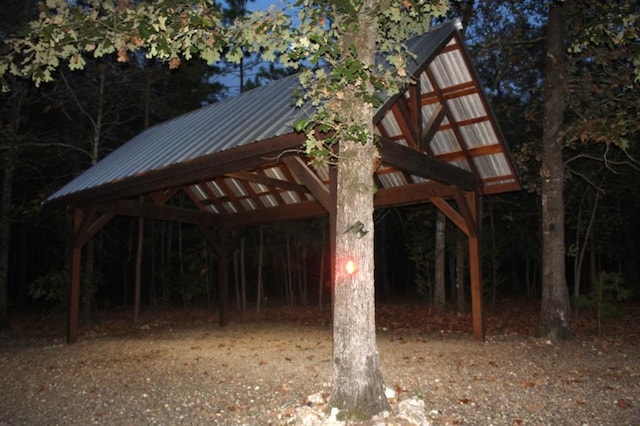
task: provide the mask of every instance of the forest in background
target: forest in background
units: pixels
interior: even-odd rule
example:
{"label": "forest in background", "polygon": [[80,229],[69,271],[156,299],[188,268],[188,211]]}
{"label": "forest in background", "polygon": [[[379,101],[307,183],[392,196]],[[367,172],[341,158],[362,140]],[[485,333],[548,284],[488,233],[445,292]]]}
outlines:
{"label": "forest in background", "polygon": [[[11,93],[2,94],[2,167],[3,225],[8,231],[6,246],[8,250],[7,283],[10,310],[63,308],[68,281],[64,267],[70,243],[70,211],[49,209],[42,203],[49,194],[145,128],[235,93],[224,86],[231,81],[242,81],[244,90],[276,77],[272,68],[256,74],[259,65],[251,66],[255,58],[247,58],[246,68],[212,67],[189,61],[176,70],[149,61],[132,61],[124,65],[111,58],[88,64],[84,72],[61,72],[55,82],[37,89],[30,83],[14,79]],[[636,213],[640,194],[638,151],[638,89],[629,52],[611,48],[604,41],[586,53],[577,48],[570,57],[570,86],[565,130],[565,191],[567,284],[578,308],[607,300],[611,305],[640,295],[636,249],[640,228]],[[456,3],[452,16],[464,14],[466,43],[525,186],[519,193],[485,197],[482,206],[483,270],[486,302],[509,297],[524,297],[539,300],[541,288],[540,175],[546,19],[541,2],[480,2],[469,9],[467,2]],[[327,222],[318,220],[295,223],[284,223],[247,230],[234,256],[235,302],[238,310],[256,309],[257,302],[290,305],[329,304]],[[197,229],[185,225],[145,221],[142,266],[142,303],[148,306],[216,307],[216,259]],[[431,204],[376,212],[376,290],[379,300],[412,299],[434,304],[437,212]],[[123,217],[114,219],[95,239],[91,264],[85,265],[85,314],[97,309],[131,306],[139,220]],[[464,311],[468,298],[465,269],[466,244],[454,225],[445,225],[445,292],[451,306]],[[583,30],[601,24],[614,26],[624,7],[626,3],[605,6],[595,2],[581,2],[583,8],[572,19],[570,38],[580,42]],[[37,10],[23,1],[10,1],[0,17],[4,29],[28,20]]]}

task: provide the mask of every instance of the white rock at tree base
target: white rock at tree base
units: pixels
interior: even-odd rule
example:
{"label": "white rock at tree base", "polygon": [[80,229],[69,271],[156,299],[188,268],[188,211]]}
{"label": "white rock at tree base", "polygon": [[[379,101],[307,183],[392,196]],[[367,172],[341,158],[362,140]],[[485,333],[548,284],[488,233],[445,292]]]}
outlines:
{"label": "white rock at tree base", "polygon": [[425,413],[425,404],[423,400],[416,398],[411,398],[404,400],[400,401],[398,405],[398,417],[401,417],[418,426],[430,426],[430,423],[427,419]]}

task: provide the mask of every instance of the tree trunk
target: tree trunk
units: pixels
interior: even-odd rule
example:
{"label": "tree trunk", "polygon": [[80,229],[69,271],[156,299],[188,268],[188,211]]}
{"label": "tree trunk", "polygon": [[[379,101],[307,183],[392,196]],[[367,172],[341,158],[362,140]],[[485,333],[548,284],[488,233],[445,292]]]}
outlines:
{"label": "tree trunk", "polygon": [[563,188],[564,167],[562,155],[563,139],[561,128],[564,118],[566,99],[564,34],[566,25],[564,3],[552,3],[549,10],[546,79],[544,109],[542,163],[541,169],[542,187],[542,299],[538,333],[541,337],[564,340],[572,336],[569,322],[570,308],[565,272],[565,254]]}
{"label": "tree trunk", "polygon": [[445,283],[445,266],[446,254],[445,250],[446,240],[446,218],[442,212],[437,210],[436,215],[435,248],[435,262],[434,297],[434,309],[439,312],[443,312],[446,308]]}
{"label": "tree trunk", "polygon": [[[336,184],[335,226],[332,236],[335,240],[333,320],[333,390],[331,403],[343,411],[343,416],[348,419],[367,418],[390,408],[384,389],[383,377],[380,369],[376,341],[375,316],[373,190],[375,186],[373,176],[373,164],[378,156],[372,136],[365,142],[341,141],[339,145]],[[354,33],[346,35],[342,48],[346,54],[353,47],[365,65],[374,66],[376,29],[371,25],[369,11],[373,9],[374,0],[364,0]],[[341,104],[341,111],[355,123],[369,129],[369,135],[373,135],[373,106],[362,101],[355,93],[356,89],[346,86],[344,100]],[[352,260],[354,268],[350,274],[345,267]],[[354,227],[359,228],[361,232],[349,232]]]}
{"label": "tree trunk", "polygon": [[2,193],[0,201],[0,329],[8,328],[8,278],[9,256],[10,228],[10,218],[13,178],[15,159],[15,150],[11,148],[5,151],[2,157],[3,161],[2,168],[3,175],[2,182]]}
{"label": "tree trunk", "polygon": [[[347,142],[341,144],[337,183],[336,248],[333,347],[333,370],[334,384],[332,404],[346,411],[346,418],[367,418],[388,408],[388,402],[385,397],[383,379],[379,366],[375,337],[374,269],[373,242],[373,203],[371,189],[374,185],[371,164],[376,151],[372,143],[365,146]],[[367,233],[345,232],[358,222],[362,222]],[[344,269],[348,261],[354,262],[356,271],[350,274]]]}

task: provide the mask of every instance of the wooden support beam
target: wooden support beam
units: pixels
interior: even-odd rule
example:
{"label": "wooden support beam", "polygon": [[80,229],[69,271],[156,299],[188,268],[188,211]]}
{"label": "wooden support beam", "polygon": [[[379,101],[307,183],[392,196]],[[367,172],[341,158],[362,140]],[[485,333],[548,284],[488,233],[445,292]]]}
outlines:
{"label": "wooden support beam", "polygon": [[419,142],[419,147],[420,151],[426,152],[430,152],[429,145],[431,142],[448,111],[447,105],[440,104],[437,109],[431,117],[428,122]]}
{"label": "wooden support beam", "polygon": [[385,163],[414,175],[433,180],[446,184],[453,184],[467,191],[475,191],[478,187],[478,179],[474,174],[465,170],[444,162],[398,143],[388,140],[382,140],[379,145],[379,150],[382,158]]}
{"label": "wooden support beam", "polygon": [[480,341],[485,340],[485,325],[483,303],[483,290],[481,264],[481,251],[480,244],[478,195],[474,192],[469,192],[464,195],[458,190],[454,194],[459,211],[455,210],[447,201],[441,198],[437,197],[431,199],[432,203],[450,220],[461,230],[467,235],[468,239],[471,289],[472,309],[473,331],[474,339]]}
{"label": "wooden support beam", "polygon": [[119,200],[105,203],[98,203],[94,205],[96,210],[110,213],[116,215],[120,215],[136,217],[144,217],[157,220],[171,221],[184,223],[197,224],[203,223],[208,224],[220,224],[224,221],[222,217],[213,213],[202,211],[171,206],[159,205],[151,203],[143,203],[133,200]]}
{"label": "wooden support beam", "polygon": [[325,216],[327,212],[319,202],[315,201],[303,201],[303,202],[292,204],[287,204],[275,207],[265,208],[249,212],[237,213],[230,217],[228,223],[236,225],[259,225],[276,222],[307,219],[317,217]]}
{"label": "wooden support beam", "polygon": [[[484,341],[486,332],[484,312],[483,289],[481,263],[480,233],[478,232],[474,235],[469,235],[469,258],[471,287],[473,330],[474,341]],[[471,193],[467,195],[467,200],[475,222],[479,224],[479,205],[477,193]]]}
{"label": "wooden support beam", "polygon": [[285,180],[271,178],[261,174],[243,171],[239,172],[227,173],[224,176],[237,179],[261,184],[266,186],[286,189],[298,192],[310,192],[308,188],[303,185]]}
{"label": "wooden support beam", "polygon": [[382,188],[375,192],[374,197],[374,204],[375,208],[383,208],[395,206],[409,205],[419,203],[425,203],[430,201],[434,198],[451,198],[456,190],[455,186],[447,185],[432,181],[428,181],[407,185],[403,188]]}
{"label": "wooden support beam", "polygon": [[421,99],[421,91],[420,82],[416,82],[410,86],[408,90],[409,96],[408,102],[409,110],[410,124],[415,128],[416,136],[416,141],[418,142],[422,140],[423,126],[422,108]]}
{"label": "wooden support beam", "polygon": [[84,214],[82,223],[79,229],[74,233],[73,244],[82,247],[96,235],[115,215],[111,213],[103,213],[99,218],[94,221],[91,221],[95,215],[95,210],[91,210],[86,214]]}
{"label": "wooden support beam", "polygon": [[178,191],[180,187],[173,187],[175,188],[170,188],[159,191],[149,193],[150,198],[152,199],[155,204],[162,205],[166,204]]}
{"label": "wooden support beam", "polygon": [[402,136],[404,137],[410,147],[417,150],[419,137],[416,133],[416,129],[411,122],[410,112],[403,98],[401,98],[392,106],[391,111],[401,131]]}
{"label": "wooden support beam", "polygon": [[[79,214],[74,208],[74,224],[72,243],[74,245],[83,245],[81,242],[83,238],[82,238],[87,232],[90,227],[91,227],[93,219],[97,211],[93,206],[89,206],[89,207],[81,209],[81,212]],[[77,218],[79,221],[76,225],[75,221]]]}
{"label": "wooden support beam", "polygon": [[468,236],[472,233],[470,231],[469,224],[465,220],[463,216],[457,211],[445,200],[439,197],[431,198],[432,203],[450,220],[462,231]]}
{"label": "wooden support beam", "polygon": [[460,191],[456,191],[454,195],[459,212],[467,226],[468,230],[467,235],[472,236],[478,236],[478,226],[477,219],[476,215],[473,210],[475,208],[473,204],[474,200],[469,198],[470,194],[475,196],[475,193],[471,192],[464,194]]}
{"label": "wooden support beam", "polygon": [[315,173],[304,163],[300,157],[296,156],[283,157],[283,162],[286,164],[293,176],[305,186],[320,203],[328,213],[331,208],[330,203],[329,190],[316,173]]}
{"label": "wooden support beam", "polygon": [[78,339],[79,323],[79,314],[80,292],[82,247],[95,236],[114,216],[112,213],[104,213],[94,220],[97,210],[94,206],[86,210],[75,206],[73,213],[72,238],[72,243],[70,265],[70,281],[67,339],[68,344],[76,343]]}

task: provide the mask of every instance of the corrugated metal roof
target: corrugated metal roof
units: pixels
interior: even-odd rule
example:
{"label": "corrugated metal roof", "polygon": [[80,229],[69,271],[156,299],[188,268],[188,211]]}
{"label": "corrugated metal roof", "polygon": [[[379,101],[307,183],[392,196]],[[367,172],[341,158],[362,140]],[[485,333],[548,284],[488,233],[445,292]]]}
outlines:
{"label": "corrugated metal roof", "polygon": [[293,92],[298,85],[298,77],[293,75],[243,93],[233,98],[209,105],[156,125],[144,131],[117,149],[86,171],[49,197],[49,201],[77,192],[211,154],[237,147],[291,133],[293,132],[293,124],[300,118],[310,113],[310,107],[295,108]]}
{"label": "corrugated metal roof", "polygon": [[[488,105],[457,30],[457,23],[450,22],[409,41],[408,46],[417,58],[408,69],[419,83],[418,99],[412,99],[416,92],[405,92],[389,99],[379,108],[375,120],[381,137],[412,148],[463,170],[473,172],[481,181],[480,193],[496,193],[519,189],[519,182],[502,135]],[[292,134],[294,122],[313,113],[309,108],[295,108],[293,92],[299,82],[294,75],[241,94],[234,98],[205,107],[157,125],[141,133],[49,197],[48,201],[72,198],[76,202],[89,193],[119,182],[128,182],[171,167],[205,157],[209,158],[240,147],[256,148],[266,141]],[[200,209],[223,215],[253,211],[265,208],[295,204],[315,199],[308,189],[301,183],[282,161],[266,158],[260,167],[249,169],[235,169],[227,175],[213,171],[199,182],[182,181],[183,189]],[[375,174],[380,189],[397,188],[413,184],[422,184],[430,181],[382,163]],[[322,182],[328,183],[328,171],[326,167],[314,171]],[[417,101],[421,111],[412,114],[406,113]],[[424,134],[433,136],[428,142],[420,140]]]}

